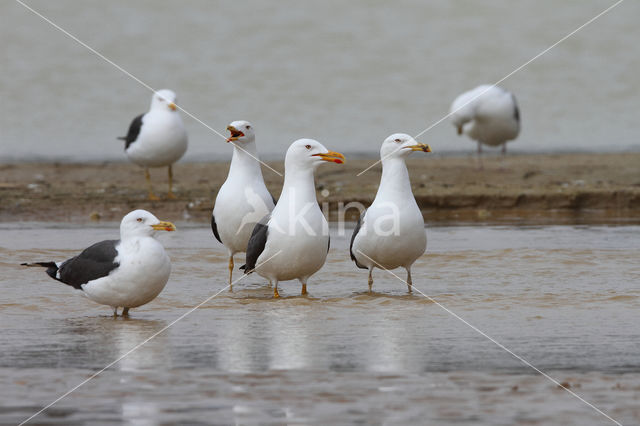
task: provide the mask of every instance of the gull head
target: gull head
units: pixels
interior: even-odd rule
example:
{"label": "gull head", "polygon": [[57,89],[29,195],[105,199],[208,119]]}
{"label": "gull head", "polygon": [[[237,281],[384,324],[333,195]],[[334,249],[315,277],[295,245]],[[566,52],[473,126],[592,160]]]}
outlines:
{"label": "gull head", "polygon": [[176,94],[172,91],[168,89],[163,89],[154,93],[152,97],[151,104],[151,110],[158,109],[167,109],[171,111],[176,111],[177,109],[176,102],[177,104],[177,98]]}
{"label": "gull head", "polygon": [[175,231],[176,227],[170,222],[166,221],[162,221],[146,210],[139,209],[131,212],[124,216],[121,222],[120,229],[121,238],[124,239],[134,237],[154,237],[157,231]]}
{"label": "gull head", "polygon": [[314,169],[319,165],[325,162],[331,162],[339,164],[344,163],[345,159],[344,155],[338,152],[330,151],[319,142],[312,139],[299,139],[292,143],[287,151],[285,159],[285,169],[298,168],[310,168]]}
{"label": "gull head", "polygon": [[230,136],[227,138],[227,142],[237,142],[242,143],[253,142],[255,139],[255,135],[253,126],[250,122],[243,120],[237,120],[239,121],[234,121],[227,126],[227,130],[230,132]]}
{"label": "gull head", "polygon": [[418,143],[414,138],[407,134],[399,133],[391,135],[384,140],[381,147],[380,154],[382,159],[393,158],[404,158],[414,151],[431,152],[431,149],[429,145]]}

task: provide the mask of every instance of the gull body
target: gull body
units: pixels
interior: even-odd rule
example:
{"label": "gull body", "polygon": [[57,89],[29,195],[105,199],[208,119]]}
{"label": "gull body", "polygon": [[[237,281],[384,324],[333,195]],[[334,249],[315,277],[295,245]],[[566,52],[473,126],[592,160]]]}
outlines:
{"label": "gull body", "polygon": [[229,284],[231,287],[234,264],[234,255],[239,252],[245,252],[252,232],[257,222],[272,211],[275,205],[275,201],[265,185],[258,157],[253,126],[247,121],[234,121],[227,128],[231,134],[227,141],[234,144],[233,156],[227,178],[217,194],[212,214],[211,226],[215,238],[227,248],[229,259]]}
{"label": "gull body", "polygon": [[149,191],[149,199],[158,199],[153,192],[148,168],[168,166],[169,185],[168,198],[175,198],[172,189],[173,179],[172,164],[179,160],[185,153],[188,145],[187,133],[176,106],[177,98],[173,91],[165,89],[157,92],[152,96],[150,109],[147,113],[139,115],[131,123],[127,136],[118,138],[125,141],[125,151],[129,159],[134,163],[144,168]]}
{"label": "gull body", "polygon": [[46,272],[53,278],[83,292],[90,299],[100,304],[111,306],[116,316],[118,307],[123,307],[123,315],[127,315],[130,308],[138,307],[152,301],[164,288],[170,275],[171,263],[162,244],[155,239],[156,231],[172,231],[176,229],[172,223],[158,220],[154,215],[144,210],[135,210],[126,215],[120,223],[120,240],[106,240],[92,245],[73,258],[60,262],[40,262],[23,265],[30,266],[40,266],[48,268]]}
{"label": "gull body", "polygon": [[288,149],[285,160],[285,178],[283,188],[279,199],[271,214],[255,226],[247,248],[247,263],[244,267],[246,273],[255,271],[274,285],[274,297],[279,297],[278,282],[298,279],[302,286],[302,295],[307,294],[306,286],[308,278],[315,273],[324,265],[330,244],[327,222],[318,205],[315,191],[314,171],[317,166],[325,162],[343,163],[344,158],[342,154],[328,150],[320,143],[311,139],[301,139],[294,142]]}
{"label": "gull body", "polygon": [[360,218],[352,235],[350,249],[351,258],[359,268],[369,269],[369,291],[371,291],[373,282],[372,274],[374,267],[391,270],[402,266],[407,272],[407,284],[411,292],[411,266],[425,252],[427,241],[423,217],[413,195],[405,159],[413,151],[431,152],[429,146],[417,143],[411,136],[404,134],[393,134],[383,142],[380,152],[382,163],[382,174],[379,188],[372,204]]}
{"label": "gull body", "polygon": [[495,85],[481,85],[457,97],[451,105],[451,120],[460,135],[464,133],[471,139],[477,141],[478,147],[478,157],[482,152],[482,145],[494,146],[502,146],[502,153],[506,155],[506,143],[516,138],[520,131],[520,113],[515,96],[510,92]]}

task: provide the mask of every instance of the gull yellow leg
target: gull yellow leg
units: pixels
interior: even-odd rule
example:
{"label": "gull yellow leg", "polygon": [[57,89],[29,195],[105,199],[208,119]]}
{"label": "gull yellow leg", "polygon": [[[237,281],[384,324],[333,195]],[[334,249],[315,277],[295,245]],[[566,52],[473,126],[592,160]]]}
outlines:
{"label": "gull yellow leg", "polygon": [[412,293],[412,281],[411,272],[410,268],[406,268],[407,272],[407,280],[408,292],[411,293]]}
{"label": "gull yellow leg", "polygon": [[308,295],[306,283],[304,282],[302,282],[302,286],[301,295],[304,296]]}
{"label": "gull yellow leg", "polygon": [[148,168],[145,168],[145,176],[148,188],[149,193],[148,195],[148,199],[151,200],[156,201],[160,199],[159,197],[158,197],[153,193],[151,179],[150,175],[149,170]]}
{"label": "gull yellow leg", "polygon": [[124,307],[121,315],[124,317],[128,317],[129,315],[129,309],[128,307]]}
{"label": "gull yellow leg", "polygon": [[168,165],[168,189],[167,198],[172,199],[178,198],[175,195],[172,190],[173,180],[172,165]]}
{"label": "gull yellow leg", "polygon": [[228,266],[229,272],[229,291],[232,291],[232,276],[234,265],[234,260],[232,254],[229,258],[229,262]]}
{"label": "gull yellow leg", "polygon": [[274,287],[274,298],[280,298],[280,296],[278,290],[278,283],[276,280]]}
{"label": "gull yellow leg", "polygon": [[373,280],[372,275],[373,268],[370,268],[369,270],[368,281],[369,293],[373,292],[372,291]]}

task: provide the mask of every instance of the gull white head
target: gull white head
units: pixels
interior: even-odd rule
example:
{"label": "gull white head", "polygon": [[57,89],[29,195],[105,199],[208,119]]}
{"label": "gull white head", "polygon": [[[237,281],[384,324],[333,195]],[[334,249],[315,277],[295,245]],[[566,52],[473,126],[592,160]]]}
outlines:
{"label": "gull white head", "polygon": [[429,145],[418,143],[414,138],[409,135],[401,133],[395,133],[386,138],[382,144],[380,151],[381,159],[396,158],[404,158],[414,151],[431,152]]}
{"label": "gull white head", "polygon": [[227,142],[231,142],[246,143],[255,141],[255,135],[253,125],[249,122],[245,120],[237,120],[239,121],[234,121],[227,126],[227,130],[231,133],[228,139],[227,137]]}
{"label": "gull white head", "polygon": [[287,151],[285,159],[285,169],[314,169],[319,165],[325,162],[333,162],[339,164],[344,163],[345,158],[343,154],[334,151],[330,151],[319,142],[312,139],[299,139],[292,143]]}
{"label": "gull white head", "polygon": [[152,97],[150,110],[159,109],[167,109],[173,111],[177,110],[176,102],[177,104],[177,98],[176,94],[172,91],[168,89],[163,89],[154,93]]}
{"label": "gull white head", "polygon": [[457,128],[458,135],[461,135],[463,132],[464,125],[474,119],[475,113],[475,106],[474,102],[468,102],[471,100],[466,96],[462,95],[455,100],[452,104],[450,111],[450,116],[452,124]]}
{"label": "gull white head", "polygon": [[121,238],[124,239],[134,237],[143,237],[147,236],[151,237],[155,236],[156,231],[175,231],[176,227],[171,222],[161,221],[148,211],[139,209],[140,210],[135,210],[125,215],[121,222],[120,229]]}

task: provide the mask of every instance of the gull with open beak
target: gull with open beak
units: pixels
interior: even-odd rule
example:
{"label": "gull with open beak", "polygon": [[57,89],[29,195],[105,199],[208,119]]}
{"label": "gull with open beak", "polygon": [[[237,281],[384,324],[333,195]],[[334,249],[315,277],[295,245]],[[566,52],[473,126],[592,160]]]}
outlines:
{"label": "gull with open beak", "polygon": [[317,202],[314,180],[314,170],[321,164],[328,162],[342,164],[345,159],[342,154],[328,150],[320,142],[310,139],[301,139],[296,141],[289,147],[285,159],[285,176],[283,188],[279,199],[272,213],[255,226],[247,247],[246,265],[241,268],[247,273],[255,271],[270,282],[274,287],[274,297],[279,298],[278,282],[298,279],[302,286],[302,296],[307,294],[307,279],[314,274],[324,265],[330,245],[328,224]]}
{"label": "gull with open beak", "polygon": [[253,125],[247,121],[241,120],[232,122],[226,129],[231,133],[226,142],[233,144],[233,156],[227,178],[217,194],[211,218],[211,227],[215,238],[225,246],[228,252],[229,260],[228,265],[229,271],[228,282],[231,287],[234,264],[234,254],[241,252],[245,252],[251,233],[257,222],[272,211],[275,205],[275,201],[265,185],[260,165],[255,139],[255,133]]}
{"label": "gull with open beak", "polygon": [[26,266],[38,266],[47,268],[46,272],[52,278],[81,291],[90,299],[100,304],[111,306],[116,317],[119,306],[123,308],[122,316],[128,315],[129,309],[141,306],[153,300],[164,288],[170,276],[171,262],[162,244],[155,239],[157,231],[175,231],[176,227],[170,222],[158,220],[154,215],[144,210],[136,210],[125,215],[120,224],[120,239],[102,241],[92,245],[76,256],[62,262],[49,261],[22,264]]}
{"label": "gull with open beak", "polygon": [[392,134],[383,142],[380,152],[382,163],[382,174],[379,188],[372,204],[360,218],[352,235],[350,247],[350,255],[357,267],[369,270],[368,283],[370,293],[372,289],[373,281],[372,273],[374,268],[385,269],[405,268],[407,275],[407,283],[409,292],[412,285],[411,268],[413,264],[425,251],[427,242],[423,216],[413,195],[405,159],[413,151],[431,152],[430,146],[418,143],[409,134]]}
{"label": "gull with open beak", "polygon": [[125,151],[129,159],[134,163],[144,168],[148,191],[150,200],[160,200],[153,192],[149,168],[168,166],[168,198],[176,198],[173,192],[173,179],[172,164],[179,160],[185,153],[188,145],[187,134],[182,120],[177,110],[177,98],[173,91],[165,89],[156,92],[152,97],[150,109],[147,113],[137,116],[131,123],[127,136],[117,138],[125,141]]}

